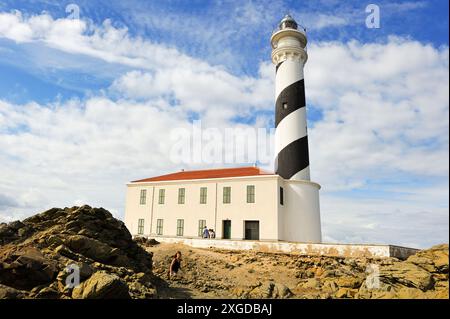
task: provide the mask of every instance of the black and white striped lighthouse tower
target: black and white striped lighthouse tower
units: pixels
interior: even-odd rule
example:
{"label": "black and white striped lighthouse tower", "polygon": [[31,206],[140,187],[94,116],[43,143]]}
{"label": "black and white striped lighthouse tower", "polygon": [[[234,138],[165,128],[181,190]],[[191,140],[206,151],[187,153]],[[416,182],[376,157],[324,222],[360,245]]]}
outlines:
{"label": "black and white striped lighthouse tower", "polygon": [[272,61],[276,66],[276,81],[275,138],[275,172],[285,179],[294,180],[310,180],[307,128],[305,94],[303,69],[308,57],[306,50],[307,38],[305,33],[291,16],[286,15],[281,21],[276,32],[271,36],[272,54]]}

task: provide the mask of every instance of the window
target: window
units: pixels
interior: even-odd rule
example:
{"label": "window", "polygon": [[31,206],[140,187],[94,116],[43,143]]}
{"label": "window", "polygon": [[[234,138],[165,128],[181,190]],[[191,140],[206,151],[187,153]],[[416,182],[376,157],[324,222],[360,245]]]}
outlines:
{"label": "window", "polygon": [[200,204],[206,204],[207,202],[207,187],[201,187],[200,190]]}
{"label": "window", "polygon": [[280,189],[280,205],[284,205],[284,190],[281,186]]}
{"label": "window", "polygon": [[231,203],[231,187],[223,187],[223,203]]}
{"label": "window", "polygon": [[179,188],[178,193],[178,204],[184,204],[185,202],[185,188]]}
{"label": "window", "polygon": [[144,219],[138,219],[138,233],[139,235],[143,235],[144,233]]}
{"label": "window", "polygon": [[144,189],[140,191],[140,203],[141,205],[145,205],[146,203],[146,192],[148,192]]}
{"label": "window", "polygon": [[285,101],[282,105],[282,108],[286,110],[288,107],[287,101],[286,103]]}
{"label": "window", "polygon": [[156,228],[157,235],[163,235],[163,219],[157,219],[157,230]]}
{"label": "window", "polygon": [[206,225],[206,220],[199,220],[198,229],[198,235],[199,237],[203,237],[203,232],[204,228]]}
{"label": "window", "polygon": [[253,185],[247,185],[247,203],[255,203],[255,186]]}
{"label": "window", "polygon": [[159,189],[158,204],[164,204],[165,200],[165,189]]}
{"label": "window", "polygon": [[177,236],[183,236],[184,230],[184,219],[177,219]]}

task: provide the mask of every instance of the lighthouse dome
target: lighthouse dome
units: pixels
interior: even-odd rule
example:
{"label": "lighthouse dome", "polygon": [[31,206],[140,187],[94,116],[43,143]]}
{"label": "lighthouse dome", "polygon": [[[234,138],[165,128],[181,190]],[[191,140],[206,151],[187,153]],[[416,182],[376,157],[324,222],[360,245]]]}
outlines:
{"label": "lighthouse dome", "polygon": [[279,26],[279,28],[280,30],[288,28],[295,29],[297,30],[298,26],[297,22],[288,14],[280,21]]}

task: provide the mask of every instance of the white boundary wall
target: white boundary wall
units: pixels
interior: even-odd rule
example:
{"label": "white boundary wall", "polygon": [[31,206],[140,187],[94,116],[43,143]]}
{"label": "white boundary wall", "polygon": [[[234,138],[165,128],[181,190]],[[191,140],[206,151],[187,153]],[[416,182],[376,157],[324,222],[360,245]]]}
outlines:
{"label": "white boundary wall", "polygon": [[389,245],[363,244],[328,244],[322,243],[318,244],[272,241],[260,241],[209,239],[192,238],[170,237],[153,237],[156,241],[167,243],[179,243],[198,248],[214,248],[230,250],[255,250],[263,252],[284,253],[289,253],[303,255],[316,255],[331,256],[354,257],[366,257],[377,258],[394,257],[404,259],[418,251],[418,249]]}

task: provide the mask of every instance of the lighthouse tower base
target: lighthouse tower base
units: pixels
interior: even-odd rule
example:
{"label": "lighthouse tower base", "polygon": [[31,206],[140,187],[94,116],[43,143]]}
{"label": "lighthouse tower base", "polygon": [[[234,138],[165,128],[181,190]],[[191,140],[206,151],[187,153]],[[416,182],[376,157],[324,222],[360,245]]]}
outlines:
{"label": "lighthouse tower base", "polygon": [[292,242],[319,243],[322,241],[321,230],[319,194],[320,185],[311,181],[301,180],[290,180],[280,179],[280,192],[283,192],[283,205],[280,204],[278,211],[278,231],[280,240]]}

